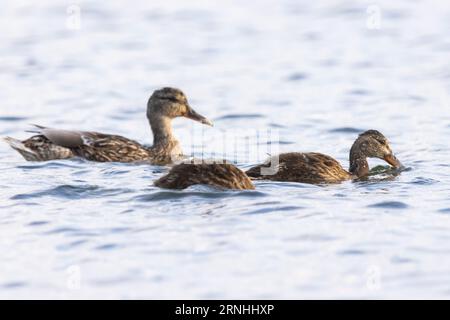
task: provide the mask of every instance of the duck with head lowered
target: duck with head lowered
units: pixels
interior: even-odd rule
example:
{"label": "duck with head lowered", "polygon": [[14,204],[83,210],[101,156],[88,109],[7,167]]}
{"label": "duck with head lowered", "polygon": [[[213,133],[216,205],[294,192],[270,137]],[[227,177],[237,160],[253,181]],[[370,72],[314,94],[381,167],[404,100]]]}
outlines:
{"label": "duck with head lowered", "polygon": [[169,172],[154,182],[154,185],[161,188],[181,190],[194,185],[206,185],[220,189],[243,190],[251,190],[255,189],[254,185],[247,175],[233,164],[223,161],[220,163],[181,163],[173,166]]}
{"label": "duck with head lowered", "polygon": [[189,105],[186,95],[180,90],[175,88],[166,87],[153,92],[147,104],[147,116],[153,135],[153,143],[152,147],[146,147],[137,142],[121,136],[95,132],[63,130],[37,126],[32,132],[38,134],[22,141],[8,137],[4,140],[28,161],[45,161],[59,159],[65,159],[73,157],[80,157],[88,160],[102,162],[135,162],[140,161],[158,165],[169,164],[183,156],[179,142],[173,135],[171,121],[177,117],[184,117],[212,126],[212,122],[198,113]]}
{"label": "duck with head lowered", "polygon": [[[301,153],[295,152],[289,153],[285,153],[272,157],[265,163],[251,168],[245,173],[250,177],[255,179],[292,182],[297,182],[314,184],[331,183],[338,183],[346,180],[362,178],[369,174],[369,166],[366,158],[377,158],[382,159],[395,168],[402,168],[403,166],[393,153],[388,141],[385,136],[376,130],[368,130],[358,136],[350,151],[350,166],[347,172],[336,160],[329,156],[319,153]],[[272,171],[268,170],[271,167]]]}

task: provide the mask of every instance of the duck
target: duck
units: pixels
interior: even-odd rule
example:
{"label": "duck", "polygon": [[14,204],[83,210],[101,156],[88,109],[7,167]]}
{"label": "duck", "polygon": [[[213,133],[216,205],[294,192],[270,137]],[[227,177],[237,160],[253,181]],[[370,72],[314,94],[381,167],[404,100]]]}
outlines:
{"label": "duck", "polygon": [[173,135],[171,122],[174,118],[183,117],[199,122],[206,125],[213,126],[211,121],[194,110],[190,105],[186,96],[180,89],[169,87],[164,87],[153,92],[147,103],[147,116],[153,135],[153,143],[152,147],[147,147],[133,140],[117,135],[86,131],[77,131],[48,128],[37,124],[31,132],[36,134],[23,141],[9,137],[3,138],[12,148],[16,150],[28,161],[44,161],[80,157],[91,161],[102,162],[149,162],[155,165],[165,165],[175,162],[183,157],[179,142]]}
{"label": "duck", "polygon": [[347,180],[358,179],[365,177],[369,174],[369,166],[366,158],[378,158],[383,160],[393,167],[398,169],[404,167],[394,154],[387,139],[383,134],[376,130],[367,130],[359,135],[351,147],[349,156],[350,166],[348,171],[344,169],[338,161],[327,155],[315,152],[303,153],[297,152],[283,153],[277,156],[271,157],[263,164],[255,166],[245,172],[251,179],[291,182],[296,182],[312,184],[318,184],[339,183]]}
{"label": "duck", "polygon": [[166,189],[182,190],[194,185],[206,185],[220,189],[239,190],[254,190],[255,188],[250,178],[241,170],[234,165],[225,161],[221,163],[180,163],[173,166],[168,173],[157,180],[153,183],[155,186]]}

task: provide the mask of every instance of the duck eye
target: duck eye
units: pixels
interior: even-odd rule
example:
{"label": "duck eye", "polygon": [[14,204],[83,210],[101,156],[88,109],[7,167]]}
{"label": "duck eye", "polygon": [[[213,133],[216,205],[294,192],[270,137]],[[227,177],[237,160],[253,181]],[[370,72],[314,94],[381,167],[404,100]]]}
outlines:
{"label": "duck eye", "polygon": [[162,99],[167,100],[168,100],[172,102],[179,103],[179,100],[177,98],[173,97],[165,97]]}

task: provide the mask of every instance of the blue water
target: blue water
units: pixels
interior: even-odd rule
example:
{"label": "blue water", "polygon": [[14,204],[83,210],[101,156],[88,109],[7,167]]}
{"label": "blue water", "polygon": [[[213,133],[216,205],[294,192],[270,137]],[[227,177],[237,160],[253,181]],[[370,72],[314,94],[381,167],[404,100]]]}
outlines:
{"label": "blue water", "polygon": [[[381,172],[369,180],[322,187],[295,183],[256,182],[256,191],[218,191],[200,185],[183,191],[164,191],[151,185],[168,168],[143,165],[86,162],[80,159],[42,163],[26,162],[3,142],[0,146],[0,298],[395,298],[450,298],[450,33],[450,5],[445,1],[378,1],[375,9],[363,1],[233,1],[219,5],[213,2],[155,1],[80,3],[81,21],[73,25],[73,9],[60,1],[4,3],[0,12],[0,134],[26,139],[30,123],[70,129],[90,130],[120,134],[149,144],[153,141],[145,116],[145,105],[152,90],[168,85],[183,88],[196,110],[214,120],[215,128],[204,130],[204,150],[222,155],[214,137],[226,129],[277,129],[280,137],[279,151],[318,151],[334,156],[347,168],[348,151],[359,131],[376,128],[388,137],[395,152],[408,169],[397,176]],[[186,154],[199,155],[199,144],[192,144],[189,134],[202,125],[178,118],[173,126]],[[258,161],[238,159],[238,165],[245,169]]]}

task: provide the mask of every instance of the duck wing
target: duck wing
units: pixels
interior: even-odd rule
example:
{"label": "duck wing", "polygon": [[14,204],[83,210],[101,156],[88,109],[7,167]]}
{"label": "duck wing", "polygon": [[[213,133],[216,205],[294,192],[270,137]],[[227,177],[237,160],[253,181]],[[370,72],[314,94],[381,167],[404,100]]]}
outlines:
{"label": "duck wing", "polygon": [[[279,181],[310,183],[315,184],[324,183],[334,183],[343,181],[349,179],[351,176],[347,171],[343,169],[340,163],[331,157],[320,153],[300,153],[295,152],[291,153],[286,153],[270,158],[263,164],[253,167],[246,172],[248,176],[257,179]],[[269,168],[273,171],[271,172],[267,169]]]}
{"label": "duck wing", "polygon": [[77,131],[57,129],[36,125],[32,132],[40,134],[56,145],[72,150],[75,155],[92,161],[107,162],[125,162],[144,161],[149,158],[149,150],[137,142],[121,136],[106,134],[95,132]]}
{"label": "duck wing", "polygon": [[108,136],[108,135],[95,132],[80,131],[72,130],[58,129],[46,127],[40,125],[32,124],[36,128],[26,131],[28,132],[38,134],[43,136],[53,143],[62,147],[70,148],[74,148],[79,147],[83,145],[90,145],[96,140],[103,137]]}

